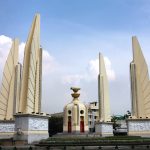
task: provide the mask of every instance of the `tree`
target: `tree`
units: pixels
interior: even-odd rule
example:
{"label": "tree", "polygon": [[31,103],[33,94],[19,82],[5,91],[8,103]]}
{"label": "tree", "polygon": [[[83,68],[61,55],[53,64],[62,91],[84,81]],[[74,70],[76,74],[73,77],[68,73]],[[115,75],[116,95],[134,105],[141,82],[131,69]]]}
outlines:
{"label": "tree", "polygon": [[131,112],[128,110],[126,114],[124,114],[124,119],[128,119],[131,115]]}
{"label": "tree", "polygon": [[116,129],[116,127],[120,127],[120,123],[119,125],[117,122],[119,119],[119,117],[114,115],[112,116],[111,117],[111,122],[113,122],[113,129]]}
{"label": "tree", "polygon": [[60,117],[53,116],[49,118],[49,136],[55,135],[55,134],[63,132],[63,117],[59,116]]}

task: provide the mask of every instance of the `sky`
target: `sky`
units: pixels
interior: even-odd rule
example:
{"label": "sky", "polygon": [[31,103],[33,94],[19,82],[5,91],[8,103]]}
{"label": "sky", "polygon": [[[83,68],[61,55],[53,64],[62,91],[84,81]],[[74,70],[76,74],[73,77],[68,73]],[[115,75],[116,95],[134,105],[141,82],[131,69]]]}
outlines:
{"label": "sky", "polygon": [[3,68],[8,53],[11,45],[12,39],[19,38],[20,42],[19,61],[23,62],[24,47],[34,17],[36,13],[40,13],[41,19],[41,45],[43,48],[43,61],[42,94],[42,111],[44,112],[51,113],[62,112],[65,105],[72,100],[70,87],[73,86],[81,87],[81,92],[80,100],[86,104],[93,101],[98,101],[98,85],[97,81],[98,69],[98,55],[100,51],[105,59],[106,69],[109,81],[111,115],[115,114],[118,115],[126,113],[127,110],[131,110],[130,81],[129,65],[132,60],[132,36],[137,36],[148,65],[150,68],[150,1],[144,0],[86,0],[51,0],[47,1],[39,0],[0,0],[0,76],[2,76]]}

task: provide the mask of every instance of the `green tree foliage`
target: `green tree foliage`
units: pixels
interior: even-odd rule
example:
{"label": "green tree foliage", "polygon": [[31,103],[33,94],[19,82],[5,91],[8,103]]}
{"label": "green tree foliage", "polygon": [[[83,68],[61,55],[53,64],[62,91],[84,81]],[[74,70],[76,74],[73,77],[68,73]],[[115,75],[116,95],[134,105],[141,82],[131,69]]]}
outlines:
{"label": "green tree foliage", "polygon": [[131,112],[128,110],[126,114],[124,114],[124,118],[127,119],[131,116]]}
{"label": "green tree foliage", "polygon": [[117,122],[120,117],[123,117],[121,116],[119,117],[114,115],[112,116],[111,117],[111,122],[113,122],[113,129],[116,129],[116,127],[120,127],[120,123],[119,125]]}
{"label": "green tree foliage", "polygon": [[59,117],[53,116],[49,118],[49,136],[51,136],[61,132],[63,132],[63,117]]}
{"label": "green tree foliage", "polygon": [[126,112],[123,116],[121,115],[115,115],[111,116],[111,122],[113,122],[113,129],[116,129],[116,127],[120,127],[120,124],[117,123],[118,120],[124,120],[128,119],[131,115],[131,113],[128,109],[127,114]]}

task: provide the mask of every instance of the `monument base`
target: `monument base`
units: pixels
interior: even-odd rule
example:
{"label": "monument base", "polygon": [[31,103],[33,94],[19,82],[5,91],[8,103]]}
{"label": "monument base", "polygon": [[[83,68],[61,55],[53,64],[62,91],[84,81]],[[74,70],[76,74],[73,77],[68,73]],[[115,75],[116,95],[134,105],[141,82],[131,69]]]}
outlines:
{"label": "monument base", "polygon": [[139,136],[146,137],[150,137],[150,119],[128,119],[127,122],[127,131],[129,136]]}
{"label": "monument base", "polygon": [[95,134],[98,135],[103,136],[101,137],[109,136],[113,136],[113,123],[109,122],[97,122],[95,125]]}
{"label": "monument base", "polygon": [[6,139],[13,138],[15,129],[15,121],[11,120],[2,120],[4,121],[0,121],[0,139]]}
{"label": "monument base", "polygon": [[87,125],[85,126],[84,127],[84,132],[81,132],[80,130],[80,126],[72,126],[71,132],[68,133],[68,126],[63,126],[63,133],[66,134],[87,134],[89,131],[89,129]]}
{"label": "monument base", "polygon": [[14,140],[21,141],[25,141],[29,144],[33,142],[39,141],[43,139],[45,139],[49,137],[48,130],[48,118],[50,117],[46,116],[39,115],[25,114],[16,114],[15,117],[15,131]]}

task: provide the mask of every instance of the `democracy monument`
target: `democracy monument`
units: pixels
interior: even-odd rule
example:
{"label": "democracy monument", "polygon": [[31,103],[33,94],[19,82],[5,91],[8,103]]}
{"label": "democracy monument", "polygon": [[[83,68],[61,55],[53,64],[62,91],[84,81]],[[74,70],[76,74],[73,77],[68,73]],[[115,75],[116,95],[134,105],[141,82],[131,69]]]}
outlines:
{"label": "democracy monument", "polygon": [[[50,116],[45,113],[41,112],[42,79],[42,48],[40,45],[40,15],[36,14],[29,33],[25,47],[24,52],[24,56],[23,65],[18,62],[19,41],[18,39],[14,39],[4,67],[1,85],[0,94],[0,139],[11,138],[15,140],[27,141],[28,144],[42,139],[46,139],[49,137],[48,130],[48,120]],[[128,135],[137,136],[146,136],[150,137],[150,83],[147,65],[138,41],[136,37],[132,37],[133,56],[133,60],[130,64],[131,93],[132,101],[132,114],[127,120]],[[93,135],[105,137],[106,136],[113,136],[113,124],[111,121],[110,107],[109,94],[109,87],[106,70],[104,59],[102,54],[100,52],[99,57],[99,64],[98,87],[99,118],[95,125],[95,132]],[[88,109],[86,105],[82,103],[79,99],[80,93],[77,92],[81,89],[76,87],[72,87],[71,90],[73,91],[72,95],[73,99],[69,104],[65,105],[63,112],[63,131],[62,135],[71,135],[75,134],[82,135],[88,135]]]}

